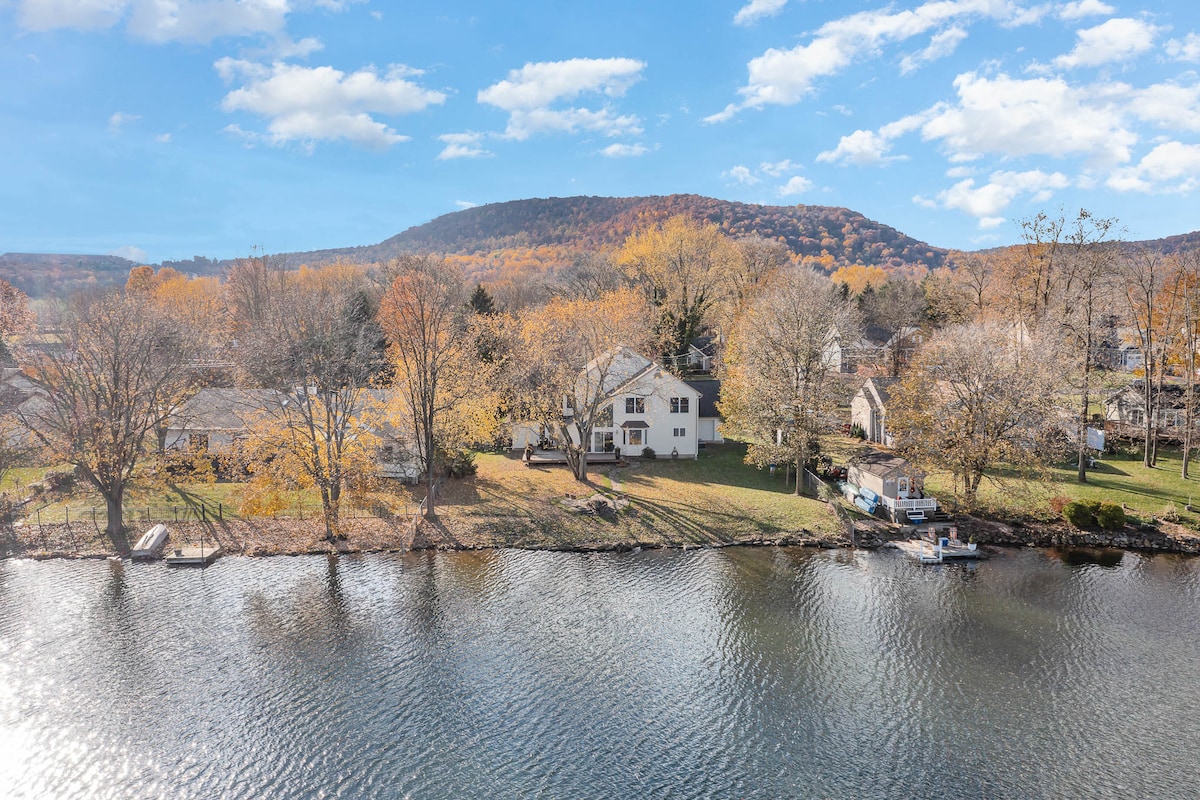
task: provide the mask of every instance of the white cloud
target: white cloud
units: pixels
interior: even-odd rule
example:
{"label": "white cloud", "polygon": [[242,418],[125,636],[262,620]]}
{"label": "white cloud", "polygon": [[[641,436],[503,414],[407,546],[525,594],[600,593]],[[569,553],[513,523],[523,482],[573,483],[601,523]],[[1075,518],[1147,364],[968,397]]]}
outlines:
{"label": "white cloud", "polygon": [[743,165],[737,165],[727,171],[722,173],[722,177],[732,180],[742,185],[753,185],[759,183],[760,179],[747,167]]}
{"label": "white cloud", "polygon": [[508,111],[509,117],[505,136],[522,141],[532,134],[554,132],[572,133],[582,130],[594,131],[607,136],[642,133],[641,122],[635,115],[618,115],[607,107],[594,111],[584,107],[550,108],[557,103],[574,100],[583,94],[600,94],[611,100],[623,95],[631,85],[639,80],[646,63],[628,58],[593,59],[578,58],[555,62],[527,63],[524,67],[510,71],[505,79],[478,92],[477,101]]}
{"label": "white cloud", "polygon": [[460,210],[464,210],[476,207],[480,204],[474,202],[461,200],[456,200],[455,204]]}
{"label": "white cloud", "polygon": [[287,0],[19,0],[18,23],[28,30],[47,30],[59,28],[95,29],[113,27],[124,20],[126,31],[136,38],[157,42],[180,40],[205,43],[222,36],[241,36],[282,31],[290,8]]}
{"label": "white cloud", "polygon": [[992,173],[987,184],[976,187],[974,179],[968,178],[939,193],[937,199],[944,208],[959,210],[977,218],[981,228],[992,228],[1002,223],[1005,219],[1000,215],[1018,196],[1027,195],[1036,203],[1042,203],[1050,198],[1054,190],[1066,188],[1071,182],[1060,172],[1048,173],[1038,170],[1021,172],[999,171]]}
{"label": "white cloud", "polygon": [[777,193],[780,197],[788,197],[802,194],[807,192],[814,188],[813,182],[802,176],[793,176],[782,186],[778,188]]}
{"label": "white cloud", "polygon": [[1155,37],[1160,29],[1144,21],[1130,18],[1114,18],[1092,28],[1077,31],[1077,42],[1071,53],[1054,58],[1053,64],[1062,68],[1072,68],[1082,66],[1095,66],[1110,62],[1127,60],[1153,48]]}
{"label": "white cloud", "polygon": [[1073,0],[1062,7],[1058,13],[1059,20],[1072,21],[1092,16],[1109,15],[1115,12],[1115,8],[1099,0]]}
{"label": "white cloud", "polygon": [[785,6],[788,0],[753,0],[739,10],[734,17],[735,24],[744,25],[750,25],[763,18],[777,15]]}
{"label": "white cloud", "polygon": [[240,76],[247,81],[245,85],[228,93],[222,101],[222,109],[228,112],[245,111],[268,119],[268,139],[275,145],[298,141],[310,145],[316,141],[343,139],[368,148],[383,148],[408,139],[374,118],[372,114],[392,115],[416,112],[445,101],[444,93],[424,89],[406,78],[413,72],[405,66],[393,66],[382,76],[370,67],[348,74],[329,66],[311,68],[275,62],[270,68],[248,62],[222,58],[215,66],[225,80]]}
{"label": "white cloud", "polygon": [[919,128],[923,121],[929,117],[929,111],[922,114],[909,116],[883,126],[877,132],[858,130],[841,138],[837,147],[833,150],[821,152],[817,157],[817,161],[835,163],[864,165],[879,164],[899,158],[888,156],[892,141],[900,136]]}
{"label": "white cloud", "polygon": [[779,177],[786,173],[799,168],[799,165],[794,163],[789,159],[785,159],[777,162],[764,162],[760,164],[759,169],[762,173],[772,177]]}
{"label": "white cloud", "polygon": [[111,131],[118,132],[125,124],[142,119],[140,115],[124,113],[119,111],[112,114],[108,120],[108,124]]}
{"label": "white cloud", "polygon": [[952,161],[961,162],[973,160],[985,154],[998,154],[1009,157],[1044,155],[1059,157],[1078,154],[1101,166],[1127,162],[1138,136],[1124,125],[1122,104],[1128,100],[1124,91],[1114,93],[1109,86],[1075,88],[1059,78],[1014,79],[1002,74],[992,78],[966,72],[955,79],[958,104],[940,104],[930,109],[921,129],[923,139],[941,141],[948,151]]}
{"label": "white cloud", "polygon": [[172,134],[168,132],[154,136],[156,142],[162,143],[164,144],[172,142]]}
{"label": "white cloud", "polygon": [[900,63],[901,73],[906,74],[910,73],[929,63],[952,54],[960,43],[968,36],[967,32],[961,28],[956,26],[939,32],[933,36],[928,46],[922,52],[903,57]]}
{"label": "white cloud", "polygon": [[1168,41],[1164,48],[1171,58],[1182,61],[1195,62],[1200,61],[1200,36],[1193,32],[1189,32],[1183,41],[1173,39]]}
{"label": "white cloud", "polygon": [[1114,172],[1107,181],[1108,186],[1116,191],[1163,192],[1188,192],[1200,185],[1200,145],[1188,145],[1173,140],[1156,146],[1135,166],[1121,169]]}
{"label": "white cloud", "polygon": [[436,137],[446,145],[436,158],[440,160],[447,160],[461,158],[476,158],[493,155],[492,153],[479,146],[483,135],[476,132],[455,133],[445,134]]}
{"label": "white cloud", "polygon": [[131,245],[126,245],[115,249],[109,254],[111,255],[140,263],[144,263],[147,259],[147,254],[145,250]]}
{"label": "white cloud", "polygon": [[749,82],[738,92],[742,99],[705,118],[705,122],[714,123],[728,120],[742,109],[794,104],[813,92],[819,79],[837,74],[866,58],[878,56],[884,45],[896,43],[931,32],[938,32],[926,51],[932,58],[961,40],[961,33],[951,31],[974,19],[987,18],[1011,25],[1032,21],[1024,9],[1012,3],[987,0],[931,0],[915,8],[897,11],[892,8],[861,12],[831,21],[821,26],[810,41],[786,50],[771,48],[748,63]]}
{"label": "white cloud", "polygon": [[632,144],[614,143],[598,151],[602,155],[611,158],[634,157],[642,155],[649,151],[647,147],[641,144]]}

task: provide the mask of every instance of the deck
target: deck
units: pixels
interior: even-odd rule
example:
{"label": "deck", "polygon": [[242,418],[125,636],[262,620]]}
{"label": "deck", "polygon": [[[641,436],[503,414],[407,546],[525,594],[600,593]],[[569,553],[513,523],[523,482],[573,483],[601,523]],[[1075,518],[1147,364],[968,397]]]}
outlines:
{"label": "deck", "polygon": [[192,565],[201,566],[209,564],[219,556],[220,550],[219,546],[214,545],[207,547],[187,547],[177,548],[168,553],[163,560],[169,565],[176,566],[188,566]]}
{"label": "deck", "polygon": [[961,542],[952,539],[947,547],[938,548],[935,543],[924,539],[893,542],[893,545],[904,554],[917,560],[921,563],[942,563],[946,561],[978,559],[983,557],[981,551]]}
{"label": "deck", "polygon": [[[566,453],[560,450],[538,450],[534,451],[528,460],[521,457],[529,466],[544,465],[567,464]],[[618,460],[614,452],[599,452],[597,453],[588,453],[587,460],[589,464],[615,464]]]}

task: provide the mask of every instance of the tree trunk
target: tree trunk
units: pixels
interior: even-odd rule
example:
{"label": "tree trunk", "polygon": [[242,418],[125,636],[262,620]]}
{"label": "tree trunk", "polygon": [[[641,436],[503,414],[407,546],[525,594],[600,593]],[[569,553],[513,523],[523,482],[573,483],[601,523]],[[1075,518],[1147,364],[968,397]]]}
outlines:
{"label": "tree trunk", "polygon": [[123,511],[123,487],[113,492],[104,492],[107,512],[107,521],[106,532],[113,544],[120,544],[124,538]]}
{"label": "tree trunk", "polygon": [[1085,373],[1080,425],[1078,433],[1078,442],[1077,481],[1081,483],[1087,483],[1087,462],[1086,457],[1088,422],[1089,391],[1087,384],[1087,378]]}

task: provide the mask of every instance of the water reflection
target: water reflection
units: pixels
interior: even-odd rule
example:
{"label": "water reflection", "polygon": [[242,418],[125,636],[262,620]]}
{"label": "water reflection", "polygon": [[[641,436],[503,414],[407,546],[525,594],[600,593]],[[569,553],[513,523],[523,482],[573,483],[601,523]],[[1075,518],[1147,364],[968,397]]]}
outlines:
{"label": "water reflection", "polygon": [[[892,553],[762,549],[623,555],[507,552],[224,560],[211,570],[176,572],[154,564],[0,562],[0,754],[0,786],[17,786],[17,796],[77,797],[348,796],[358,797],[583,796],[779,797],[1185,796],[1200,778],[1200,765],[1171,762],[1174,740],[1197,741],[1200,725],[1191,712],[1200,700],[1200,583],[1198,561],[1127,554],[1116,564],[1074,563],[1055,552],[1004,552],[976,568],[923,568]],[[1123,756],[1138,741],[1138,758]]]}

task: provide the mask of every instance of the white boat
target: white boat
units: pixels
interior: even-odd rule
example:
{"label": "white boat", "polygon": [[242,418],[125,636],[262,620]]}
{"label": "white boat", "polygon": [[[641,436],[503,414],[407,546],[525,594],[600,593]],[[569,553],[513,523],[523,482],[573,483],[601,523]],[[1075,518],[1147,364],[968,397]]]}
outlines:
{"label": "white boat", "polygon": [[159,557],[166,543],[168,536],[168,531],[165,525],[160,523],[155,525],[145,532],[135,545],[130,554],[132,559],[151,559]]}

